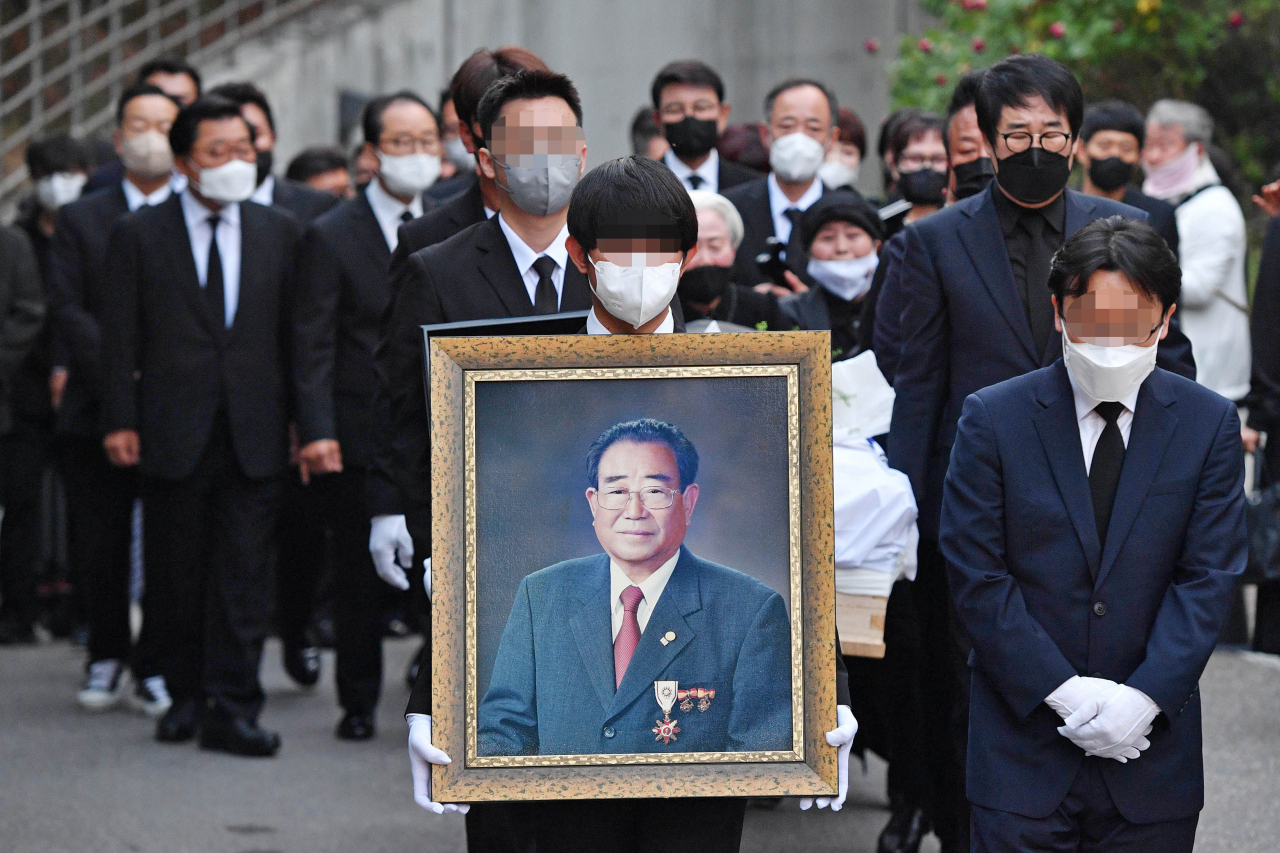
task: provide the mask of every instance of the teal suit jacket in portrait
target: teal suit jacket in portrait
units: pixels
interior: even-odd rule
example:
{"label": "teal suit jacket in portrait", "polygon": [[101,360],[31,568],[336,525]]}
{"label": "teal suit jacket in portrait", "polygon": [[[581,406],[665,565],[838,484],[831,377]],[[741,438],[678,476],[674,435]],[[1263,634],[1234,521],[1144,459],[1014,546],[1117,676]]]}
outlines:
{"label": "teal suit jacket in portrait", "polygon": [[[786,604],[777,592],[745,574],[699,558],[682,546],[676,566],[651,615],[619,688],[615,690],[610,592],[610,559],[605,554],[562,562],[523,578],[498,649],[490,685],[480,704],[478,719],[478,751],[483,756],[782,750],[792,749],[790,626]],[[670,709],[680,733],[668,743],[652,731],[664,717],[655,695],[655,681],[678,681],[680,690],[715,690],[704,711],[694,696]]]}

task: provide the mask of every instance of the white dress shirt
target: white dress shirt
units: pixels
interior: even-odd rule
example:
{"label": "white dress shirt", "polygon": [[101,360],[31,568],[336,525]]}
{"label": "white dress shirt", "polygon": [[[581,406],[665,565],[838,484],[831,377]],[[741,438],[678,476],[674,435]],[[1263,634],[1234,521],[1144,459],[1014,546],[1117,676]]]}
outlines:
{"label": "white dress shirt", "polygon": [[144,206],[154,206],[167,200],[174,193],[172,183],[166,183],[150,194],[145,194],[126,177],[122,182],[122,187],[128,209],[131,213]]}
{"label": "white dress shirt", "polygon": [[[1091,469],[1092,459],[1101,434],[1106,425],[1105,419],[1093,409],[1103,401],[1091,398],[1079,389],[1075,381],[1071,379],[1073,394],[1086,470],[1087,475]],[[1120,401],[1123,408],[1117,419],[1117,425],[1127,449],[1139,389],[1135,390]]]}
{"label": "white dress shirt", "polygon": [[423,205],[421,195],[414,195],[410,203],[406,204],[388,193],[376,177],[368,183],[365,191],[367,199],[372,209],[389,248],[393,253],[398,245],[398,229],[406,221],[402,216],[406,211],[415,219],[423,214]]}
{"label": "white dress shirt", "polygon": [[792,208],[796,208],[803,212],[820,199],[823,194],[823,185],[821,180],[815,177],[810,186],[798,200],[793,202],[783,193],[774,174],[770,173],[767,178],[767,184],[771,214],[774,226],[774,235],[779,242],[785,246],[789,240],[792,228],[791,220],[786,216],[786,211]]}
{"label": "white dress shirt", "polygon": [[508,243],[517,267],[521,275],[529,296],[530,302],[536,304],[536,292],[539,279],[538,273],[533,267],[534,262],[543,255],[550,257],[557,265],[550,275],[557,295],[557,306],[562,298],[564,278],[568,255],[566,245],[568,235],[567,224],[562,228],[550,245],[541,253],[533,251],[499,214],[498,220],[502,231]]}
{"label": "white dress shirt", "polygon": [[[240,208],[238,203],[227,203],[216,215],[220,217],[217,233],[218,248],[222,269],[226,324],[228,329],[232,326],[238,304],[242,249]],[[207,284],[208,261],[213,235],[209,220],[215,213],[195,199],[190,192],[182,192],[180,199],[191,246],[199,283],[202,288]]]}
{"label": "white dress shirt", "polygon": [[272,206],[274,202],[274,188],[275,180],[273,175],[268,174],[266,177],[250,196],[249,201],[268,207]]}
{"label": "white dress shirt", "polygon": [[641,583],[635,584],[611,558],[610,563],[612,634],[615,641],[622,625],[624,610],[620,596],[625,589],[633,585],[639,586],[644,596],[637,609],[637,622],[642,633],[646,629],[649,618],[673,572],[680,556],[678,552]]}
{"label": "white dress shirt", "polygon": [[[664,164],[669,168],[687,189],[697,189],[718,192],[719,158],[717,150],[712,148],[706,161],[695,170],[690,167],[682,161],[668,148],[663,157]],[[695,188],[690,180],[691,176],[696,174],[701,180],[701,185]]]}
{"label": "white dress shirt", "polygon": [[[587,317],[586,326],[587,333],[591,335],[604,334],[613,334],[600,321],[597,317],[593,305]],[[651,334],[665,334],[674,332],[674,318],[672,313],[668,308],[666,317]]]}

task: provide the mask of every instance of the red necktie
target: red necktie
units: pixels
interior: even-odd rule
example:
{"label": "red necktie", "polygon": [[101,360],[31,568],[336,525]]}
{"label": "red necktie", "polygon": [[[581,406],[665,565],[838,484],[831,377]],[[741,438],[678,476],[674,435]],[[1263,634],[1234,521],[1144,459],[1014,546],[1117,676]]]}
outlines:
{"label": "red necktie", "polygon": [[614,642],[615,689],[621,684],[630,661],[638,645],[641,635],[637,617],[637,609],[644,596],[642,591],[638,586],[632,585],[623,590],[619,596],[624,608],[622,624]]}

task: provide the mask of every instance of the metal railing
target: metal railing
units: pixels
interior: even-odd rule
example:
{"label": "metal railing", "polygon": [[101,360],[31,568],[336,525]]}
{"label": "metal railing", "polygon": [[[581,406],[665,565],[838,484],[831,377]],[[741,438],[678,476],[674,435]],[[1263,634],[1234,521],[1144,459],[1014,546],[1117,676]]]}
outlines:
{"label": "metal railing", "polygon": [[26,178],[24,159],[27,142],[44,134],[66,131],[78,136],[94,133],[112,124],[116,99],[144,63],[162,55],[181,56],[199,68],[200,63],[324,0],[0,0],[0,205],[11,202]]}

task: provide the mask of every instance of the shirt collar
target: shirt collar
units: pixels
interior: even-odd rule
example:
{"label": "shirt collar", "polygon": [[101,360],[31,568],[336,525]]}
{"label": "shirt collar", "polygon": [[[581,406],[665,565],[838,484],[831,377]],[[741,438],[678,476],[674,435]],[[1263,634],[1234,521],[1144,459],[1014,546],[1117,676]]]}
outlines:
{"label": "shirt collar", "polygon": [[167,200],[173,192],[172,183],[166,183],[150,194],[145,194],[126,177],[122,181],[122,187],[126,200],[127,206],[130,212],[136,211],[143,206],[153,206]]}
{"label": "shirt collar", "polygon": [[[184,190],[180,195],[180,199],[186,224],[190,228],[207,222],[215,213],[193,197],[191,192]],[[221,210],[216,212],[223,223],[236,227],[240,225],[240,208],[238,202],[224,204]]]}
{"label": "shirt collar", "polygon": [[518,270],[522,277],[526,275],[536,259],[543,254],[552,258],[562,270],[566,269],[568,258],[566,243],[568,235],[567,224],[562,228],[550,245],[542,252],[534,252],[508,224],[499,213],[498,221],[509,245]]}
{"label": "shirt collar", "polygon": [[620,606],[620,595],[623,590],[632,585],[639,586],[651,613],[669,580],[680,557],[680,550],[641,583],[635,584],[611,557],[610,560],[610,604],[612,609]]}
{"label": "shirt collar", "polygon": [[250,197],[249,200],[264,206],[272,206],[274,199],[274,192],[275,180],[273,175],[268,174]]}
{"label": "shirt collar", "polygon": [[[1089,414],[1103,401],[1094,399],[1081,390],[1068,370],[1068,376],[1072,390],[1075,408],[1078,422],[1083,420]],[[1135,412],[1136,403],[1140,390],[1140,386],[1119,401],[1125,409],[1131,413]]]}
{"label": "shirt collar", "polygon": [[992,183],[991,191],[1003,233],[1007,238],[1024,217],[1042,216],[1050,228],[1060,234],[1065,232],[1065,189],[1054,201],[1042,208],[1030,209],[1017,204],[1005,195],[998,185],[998,179]]}
{"label": "shirt collar", "polygon": [[715,184],[718,188],[718,167],[719,163],[717,150],[712,148],[705,162],[695,170],[682,161],[668,148],[663,156],[664,164],[683,182],[692,175],[696,174],[702,179],[704,186]]}
{"label": "shirt collar", "polygon": [[797,201],[793,202],[785,195],[779,185],[774,173],[770,173],[767,178],[767,184],[771,210],[777,215],[790,208],[795,208],[804,211],[821,198],[823,193],[823,182],[815,176],[807,190]]}
{"label": "shirt collar", "polygon": [[[586,328],[589,335],[606,335],[613,334],[600,321],[597,316],[593,305],[587,317]],[[666,317],[651,334],[668,334],[674,332],[674,314],[668,309]]]}
{"label": "shirt collar", "polygon": [[398,228],[401,215],[407,210],[415,219],[423,214],[423,206],[421,194],[415,194],[411,201],[407,205],[389,194],[382,186],[380,181],[376,177],[366,185],[366,196],[376,216],[380,222],[385,221],[394,222]]}

